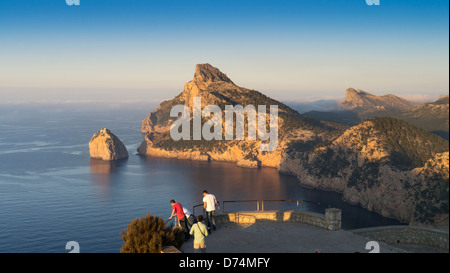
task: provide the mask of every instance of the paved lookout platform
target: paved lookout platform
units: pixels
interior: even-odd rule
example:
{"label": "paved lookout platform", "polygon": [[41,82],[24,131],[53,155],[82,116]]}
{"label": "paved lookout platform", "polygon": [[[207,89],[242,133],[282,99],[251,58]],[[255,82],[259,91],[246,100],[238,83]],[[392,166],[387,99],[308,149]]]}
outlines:
{"label": "paved lookout platform", "polygon": [[[295,211],[252,211],[224,213],[217,215],[216,222],[217,230],[212,232],[206,239],[207,253],[314,253],[317,249],[324,253],[367,253],[366,245],[371,239],[360,232],[358,234],[351,231],[345,231],[340,228],[341,220],[341,211],[337,209],[329,209],[323,214]],[[409,244],[407,245],[394,245],[378,241],[381,253],[428,252],[449,252],[436,248]],[[192,239],[182,245],[180,250],[185,253],[194,253]]]}

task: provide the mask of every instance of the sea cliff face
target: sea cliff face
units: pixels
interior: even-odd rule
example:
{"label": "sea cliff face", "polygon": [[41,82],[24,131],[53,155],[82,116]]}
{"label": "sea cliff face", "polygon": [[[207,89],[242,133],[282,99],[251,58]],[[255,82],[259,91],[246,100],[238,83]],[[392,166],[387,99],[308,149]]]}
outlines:
{"label": "sea cliff face", "polygon": [[201,149],[201,146],[194,146],[184,149],[170,148],[162,146],[155,146],[152,138],[152,134],[148,134],[138,149],[138,153],[142,155],[153,157],[175,158],[180,159],[186,159],[202,161],[219,161],[236,163],[240,167],[258,168],[263,166],[277,168],[281,161],[281,156],[282,146],[275,151],[274,152],[266,153],[259,151],[259,146],[260,142],[240,141],[224,141],[214,147],[206,149]]}
{"label": "sea cliff face", "polygon": [[[194,79],[185,85],[184,91],[172,100],[164,102],[143,121],[142,128],[145,138],[138,150],[140,155],[194,160],[234,162],[237,166],[250,168],[267,167],[277,168],[279,172],[296,176],[301,184],[311,188],[335,191],[343,194],[344,200],[401,221],[439,227],[448,225],[448,141],[413,126],[406,122],[390,118],[375,118],[350,127],[316,120],[302,115],[283,104],[253,90],[249,90],[238,86],[216,68],[208,64],[197,65]],[[174,118],[169,117],[170,108],[177,104],[184,104],[192,111],[192,97],[201,97],[203,106],[213,104],[222,108],[226,105],[279,105],[279,142],[276,150],[263,153],[259,148],[262,141],[258,140],[197,140],[173,141],[169,134],[170,125],[174,122]],[[415,106],[395,96],[386,96],[381,99],[391,108],[397,103],[406,109]],[[351,90],[347,92],[364,99],[363,104],[370,103],[374,98],[362,91],[357,93]]]}

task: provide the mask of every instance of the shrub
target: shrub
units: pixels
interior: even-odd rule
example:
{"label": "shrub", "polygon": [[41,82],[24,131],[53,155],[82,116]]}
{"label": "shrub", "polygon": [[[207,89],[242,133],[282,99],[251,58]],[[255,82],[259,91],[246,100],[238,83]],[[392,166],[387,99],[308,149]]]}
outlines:
{"label": "shrub", "polygon": [[122,231],[122,238],[124,242],[121,249],[121,253],[160,253],[163,246],[173,245],[178,248],[183,244],[183,231],[179,228],[171,226],[167,227],[163,219],[148,213],[145,217],[137,218],[131,221],[128,225],[128,229]]}

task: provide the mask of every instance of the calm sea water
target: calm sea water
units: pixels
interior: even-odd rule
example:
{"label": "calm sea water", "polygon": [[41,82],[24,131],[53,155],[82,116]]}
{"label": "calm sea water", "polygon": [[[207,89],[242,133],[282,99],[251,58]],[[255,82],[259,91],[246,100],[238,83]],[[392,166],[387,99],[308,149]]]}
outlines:
{"label": "calm sea water", "polygon": [[[279,174],[275,169],[265,168],[257,170],[240,168],[228,163],[187,161],[167,159],[144,158],[136,155],[136,150],[143,138],[140,132],[141,121],[154,107],[132,107],[128,108],[106,107],[102,110],[91,110],[87,107],[54,105],[17,106],[0,106],[0,252],[67,252],[64,247],[68,241],[78,241],[81,252],[119,252],[122,244],[121,232],[132,219],[144,216],[148,212],[168,219],[171,211],[170,199],[174,199],[190,209],[202,201],[201,191],[206,188],[220,200],[274,199],[304,199],[322,203],[327,205],[307,204],[304,209],[321,212],[329,205],[343,209],[343,229],[382,225],[398,224],[398,222],[341,201],[340,194],[302,188],[294,177]],[[130,153],[130,159],[112,164],[90,159],[88,143],[94,132],[107,127],[123,141]],[[265,205],[265,209],[295,209],[295,204],[270,203]],[[255,204],[239,205],[227,205],[227,209],[255,209]]]}

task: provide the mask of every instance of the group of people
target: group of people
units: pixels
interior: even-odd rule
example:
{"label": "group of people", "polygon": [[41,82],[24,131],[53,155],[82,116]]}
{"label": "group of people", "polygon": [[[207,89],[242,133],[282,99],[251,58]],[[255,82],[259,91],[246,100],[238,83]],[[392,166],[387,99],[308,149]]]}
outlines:
{"label": "group of people", "polygon": [[216,197],[212,194],[208,193],[208,191],[204,189],[203,193],[203,208],[206,213],[206,226],[204,223],[204,218],[201,214],[196,218],[190,211],[182,206],[181,203],[171,200],[170,203],[172,206],[172,212],[169,220],[176,216],[178,217],[179,223],[185,234],[185,241],[188,241],[190,239],[191,235],[194,236],[194,251],[202,253],[206,252],[206,248],[205,237],[211,234],[212,230],[216,230],[214,215],[215,215],[215,210],[218,203]]}

